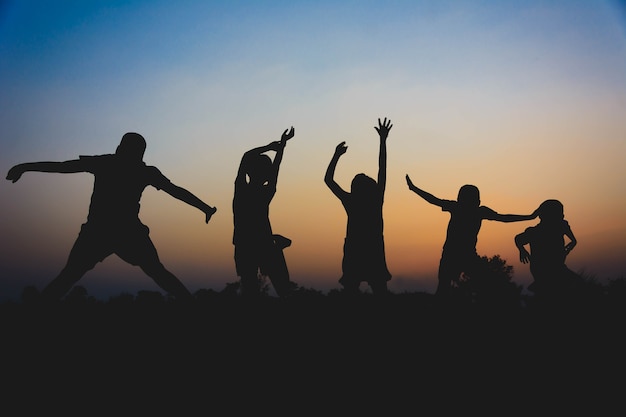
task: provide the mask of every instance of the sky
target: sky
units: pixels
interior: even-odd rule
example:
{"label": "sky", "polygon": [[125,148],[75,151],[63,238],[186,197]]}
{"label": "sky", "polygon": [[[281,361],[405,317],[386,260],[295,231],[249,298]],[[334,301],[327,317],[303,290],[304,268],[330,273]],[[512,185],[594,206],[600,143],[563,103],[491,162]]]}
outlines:
{"label": "sky", "polygon": [[[626,4],[618,1],[394,1],[159,1],[0,1],[0,168],[5,174],[15,163],[64,160],[114,152],[124,132],[138,132],[147,139],[146,163],[158,167],[174,184],[184,187],[218,210],[207,225],[200,211],[149,186],[143,193],[140,214],[165,266],[191,290],[220,289],[237,280],[233,257],[231,208],[236,171],[243,152],[279,139],[284,130],[294,126],[296,136],[288,142],[269,215],[275,232],[293,239],[285,254],[292,280],[301,286],[324,291],[338,289],[347,214],[322,180],[337,143],[345,141],[348,149],[336,168],[336,181],[348,190],[352,177],[361,172],[376,178],[378,157],[377,119],[387,117],[394,123],[388,138],[388,165],[384,212],[384,235],[391,291],[435,291],[438,265],[449,215],[409,191],[404,177],[408,174],[416,185],[442,199],[455,199],[460,185],[475,184],[480,190],[482,203],[500,213],[529,214],[545,199],[559,199],[579,244],[566,260],[569,268],[602,281],[624,277],[626,261]],[[93,175],[28,172],[17,182],[0,182],[0,299],[17,299],[26,284],[42,289],[62,268],[88,211]],[[159,289],[143,272],[112,255],[78,281],[91,295],[102,299],[125,292]],[[514,268],[513,281],[525,288],[532,281],[527,264],[521,264],[512,238],[539,220],[513,223],[483,221],[476,250],[484,257],[498,255]]]}

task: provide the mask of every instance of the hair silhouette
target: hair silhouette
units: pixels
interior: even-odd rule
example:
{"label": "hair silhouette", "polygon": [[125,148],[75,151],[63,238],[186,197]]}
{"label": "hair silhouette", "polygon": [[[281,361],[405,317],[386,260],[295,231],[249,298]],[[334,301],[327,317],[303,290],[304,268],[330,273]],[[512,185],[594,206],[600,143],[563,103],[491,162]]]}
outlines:
{"label": "hair silhouette", "polygon": [[[237,274],[240,278],[240,292],[243,297],[254,297],[260,294],[260,276],[268,276],[279,298],[285,297],[293,290],[294,284],[290,279],[288,270],[282,249],[290,246],[291,240],[281,235],[273,233],[269,217],[269,207],[276,191],[279,170],[287,141],[295,136],[295,131],[292,127],[283,132],[281,139],[245,152],[241,160],[235,182],[234,198],[232,203],[234,227],[233,237],[234,257]],[[265,152],[275,151],[273,161]]]}
{"label": "hair silhouette", "polygon": [[42,301],[60,300],[86,273],[111,254],[115,254],[128,263],[138,266],[163,290],[179,299],[191,299],[191,294],[178,278],[165,268],[160,261],[155,247],[149,236],[149,229],[139,219],[140,200],[143,190],[149,185],[203,211],[207,223],[216,210],[185,189],[174,184],[155,167],[147,165],[142,161],[147,142],[139,133],[131,132],[124,134],[114,154],[81,156],[77,159],[60,162],[34,162],[18,164],[10,169],[6,178],[16,183],[25,172],[72,173],[87,172],[93,174],[95,178],[88,215],[72,248],[64,268],[41,292]]}
{"label": "hair silhouette", "polygon": [[347,147],[343,141],[338,144],[327,168],[324,179],[325,183],[333,193],[341,202],[347,214],[346,235],[343,248],[342,275],[339,281],[346,293],[353,294],[358,293],[361,282],[367,282],[374,294],[378,295],[388,293],[387,282],[392,278],[386,263],[383,232],[383,206],[386,183],[386,176],[387,154],[386,145],[387,137],[392,126],[391,121],[386,118],[382,122],[378,118],[378,124],[375,128],[379,134],[379,156],[378,181],[362,173],[355,175],[351,183],[350,192],[344,190],[334,179],[334,175],[339,158],[347,151]]}
{"label": "hair silhouette", "polygon": [[457,201],[441,199],[415,186],[407,174],[406,179],[409,189],[431,204],[441,207],[442,211],[450,212],[450,220],[448,224],[446,238],[443,248],[438,271],[438,283],[436,294],[443,296],[449,295],[453,287],[459,280],[462,274],[469,276],[480,274],[482,268],[479,256],[476,251],[476,246],[479,232],[483,220],[490,220],[502,222],[513,222],[530,220],[538,216],[536,211],[530,215],[500,214],[488,207],[481,205],[479,189],[473,185],[467,184],[460,187],[458,194]]}

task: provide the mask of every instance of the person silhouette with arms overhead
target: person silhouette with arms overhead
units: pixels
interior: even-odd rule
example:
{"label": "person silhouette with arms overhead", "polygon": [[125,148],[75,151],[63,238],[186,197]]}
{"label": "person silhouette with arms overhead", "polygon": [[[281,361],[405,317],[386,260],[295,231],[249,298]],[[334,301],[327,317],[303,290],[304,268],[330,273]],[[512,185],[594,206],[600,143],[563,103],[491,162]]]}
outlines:
{"label": "person silhouette with arms overhead", "polygon": [[169,271],[161,263],[155,247],[149,236],[149,228],[139,220],[140,201],[143,190],[149,185],[204,212],[206,224],[216,210],[185,189],[174,184],[155,167],[146,165],[143,158],[146,147],[146,140],[139,133],[129,132],[124,134],[114,154],[81,156],[77,159],[60,162],[36,162],[17,164],[9,170],[6,179],[16,183],[25,172],[73,173],[86,172],[94,174],[94,184],[86,223],[81,226],[80,232],[72,248],[65,266],[57,277],[50,282],[41,292],[41,299],[45,302],[60,300],[89,271],[111,254],[115,254],[128,263],[140,267],[163,290],[178,300],[188,301],[194,299],[188,289]]}
{"label": "person silhouette with arms overhead", "polygon": [[367,282],[374,295],[384,295],[388,293],[387,283],[391,278],[391,274],[388,269],[385,256],[383,226],[383,206],[386,181],[387,150],[386,143],[389,132],[392,127],[391,121],[386,118],[382,122],[378,118],[378,124],[375,128],[379,135],[379,156],[378,177],[377,181],[363,173],[356,174],[351,183],[351,188],[350,192],[343,189],[334,179],[336,167],[340,157],[348,151],[344,140],[338,144],[327,168],[324,179],[325,183],[342,204],[347,214],[346,236],[343,247],[342,274],[339,282],[343,287],[345,293],[351,295],[358,294],[361,282]]}
{"label": "person silhouette with arms overhead", "polygon": [[[543,202],[537,210],[540,220],[537,225],[526,228],[525,231],[515,236],[514,241],[520,255],[520,261],[525,264],[529,263],[530,269],[534,282],[527,288],[540,297],[553,297],[561,293],[565,294],[569,288],[580,279],[579,275],[569,269],[565,263],[566,257],[578,243],[567,220],[564,219],[564,211],[563,204],[558,200],[550,199]],[[566,245],[565,236],[569,240]],[[525,248],[528,244],[530,252]]]}
{"label": "person silhouette with arms overhead", "polygon": [[441,210],[451,213],[447,229],[446,239],[444,243],[438,271],[438,284],[435,295],[442,296],[450,296],[454,284],[458,283],[462,274],[471,277],[481,273],[480,257],[477,253],[476,248],[479,231],[483,220],[489,220],[503,222],[514,222],[531,220],[537,217],[536,211],[529,215],[507,214],[501,214],[486,206],[481,205],[479,189],[473,185],[466,184],[459,189],[457,201],[441,199],[415,186],[407,174],[406,179],[409,189],[431,204],[441,207]]}
{"label": "person silhouette with arms overhead", "polygon": [[[269,217],[269,206],[276,192],[278,175],[287,141],[295,136],[295,131],[293,127],[283,132],[280,141],[273,141],[266,145],[247,150],[242,157],[235,181],[234,196],[232,205],[234,226],[233,240],[235,265],[237,274],[240,278],[240,295],[245,298],[254,298],[260,295],[260,276],[268,276],[278,296],[282,298],[288,296],[295,286],[290,279],[282,249],[291,245],[291,240],[281,235],[274,234]],[[273,160],[265,153],[275,151]]]}

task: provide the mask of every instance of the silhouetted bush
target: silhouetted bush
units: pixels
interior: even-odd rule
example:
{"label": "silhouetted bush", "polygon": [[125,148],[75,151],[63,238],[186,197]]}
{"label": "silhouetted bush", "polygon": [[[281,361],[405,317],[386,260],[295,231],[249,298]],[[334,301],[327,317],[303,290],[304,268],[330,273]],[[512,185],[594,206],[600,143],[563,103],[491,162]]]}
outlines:
{"label": "silhouetted bush", "polygon": [[[248,301],[245,305],[238,294],[239,282],[227,283],[221,291],[210,289],[199,289],[194,294],[194,303],[199,306],[233,306],[233,311],[247,305],[249,311],[275,306],[277,311],[294,307],[318,310],[319,316],[332,314],[332,312],[363,311],[376,308],[382,314],[421,314],[436,308],[438,314],[447,310],[452,317],[463,311],[476,311],[476,307],[484,307],[495,315],[500,311],[523,310],[538,308],[566,311],[578,310],[584,314],[615,314],[626,309],[626,281],[624,277],[608,280],[604,285],[593,276],[580,272],[578,280],[572,281],[570,286],[564,289],[558,298],[542,299],[533,295],[521,295],[522,287],[512,281],[514,268],[498,255],[489,258],[482,256],[483,272],[477,276],[463,278],[445,301],[432,294],[424,292],[404,292],[397,294],[390,292],[388,296],[373,295],[370,291],[360,291],[352,295],[338,288],[325,292],[312,288],[299,287],[295,283],[291,296],[281,299],[270,294],[267,279],[259,277],[263,284],[258,303]],[[131,307],[135,310],[143,308],[156,309],[180,304],[172,296],[156,291],[139,290],[136,295],[124,292],[110,298],[106,301],[100,301],[90,295],[83,286],[75,286],[58,304],[78,308],[85,306]],[[38,305],[39,292],[34,286],[28,285],[23,288],[19,305],[29,306]],[[398,316],[398,320],[411,319]]]}
{"label": "silhouetted bush", "polygon": [[480,259],[481,264],[479,268],[480,272],[474,276],[463,276],[456,287],[453,292],[459,301],[486,306],[506,308],[521,307],[521,298],[522,286],[512,281],[514,271],[513,266],[507,265],[505,260],[498,255],[492,257],[482,256]]}

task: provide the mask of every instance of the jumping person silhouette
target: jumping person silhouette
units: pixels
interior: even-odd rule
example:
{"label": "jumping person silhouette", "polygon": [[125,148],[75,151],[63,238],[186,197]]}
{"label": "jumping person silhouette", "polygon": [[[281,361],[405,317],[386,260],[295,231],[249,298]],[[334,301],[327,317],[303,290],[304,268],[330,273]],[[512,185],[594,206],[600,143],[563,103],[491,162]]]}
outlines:
{"label": "jumping person silhouette", "polygon": [[480,273],[480,258],[476,251],[478,235],[483,220],[490,220],[502,222],[514,222],[531,220],[537,217],[536,211],[529,215],[501,214],[486,206],[481,205],[479,189],[473,185],[464,185],[459,189],[457,201],[440,199],[414,185],[407,174],[406,179],[409,189],[431,204],[441,207],[442,211],[450,212],[450,218],[447,228],[447,233],[441,256],[438,273],[438,284],[435,295],[442,296],[450,295],[453,284],[459,281],[461,274],[469,276]]}
{"label": "jumping person silhouette", "polygon": [[[526,228],[525,231],[515,236],[514,241],[519,251],[521,263],[529,263],[534,282],[527,288],[540,297],[554,297],[560,293],[566,294],[569,287],[580,280],[580,276],[568,268],[565,263],[566,257],[576,245],[577,241],[567,220],[564,219],[564,213],[563,204],[557,200],[551,199],[543,202],[537,209],[540,221],[537,225]],[[526,249],[526,245],[530,247],[530,252]],[[570,242],[565,243],[565,236]]]}
{"label": "jumping person silhouette", "polygon": [[[240,279],[240,292],[243,297],[254,297],[260,294],[259,274],[269,278],[279,298],[287,296],[295,285],[290,279],[283,252],[284,248],[290,246],[291,240],[273,232],[269,217],[269,206],[276,192],[278,174],[287,141],[295,136],[295,131],[292,127],[283,132],[280,141],[274,141],[266,145],[250,149],[242,157],[235,181],[234,199],[232,204],[234,227],[233,240],[236,271]],[[273,161],[265,152],[275,151]]]}
{"label": "jumping person silhouette", "polygon": [[383,122],[379,119],[376,129],[379,135],[379,156],[378,181],[362,173],[355,175],[351,183],[351,192],[346,191],[335,181],[334,176],[339,158],[348,150],[344,141],[338,144],[327,168],[324,179],[325,183],[333,193],[341,202],[347,214],[346,236],[344,241],[342,267],[342,276],[339,281],[347,294],[354,294],[358,293],[361,282],[367,282],[374,295],[388,294],[387,282],[392,278],[386,263],[383,230],[383,206],[386,183],[386,161],[387,157],[386,140],[392,126],[391,121],[385,118]]}
{"label": "jumping person silhouette", "polygon": [[16,183],[25,172],[72,173],[87,172],[94,175],[94,183],[88,215],[72,248],[65,266],[58,276],[41,291],[42,301],[53,301],[61,299],[86,273],[111,254],[115,254],[125,261],[142,269],[159,287],[179,300],[191,300],[192,296],[188,289],[170,272],[160,262],[156,249],[149,236],[149,229],[139,220],[140,200],[144,189],[150,185],[202,211],[207,224],[216,210],[185,189],[174,184],[155,167],[146,165],[143,158],[147,143],[139,133],[131,132],[124,134],[114,154],[81,156],[77,159],[60,162],[34,162],[18,164],[9,170],[6,179]]}

